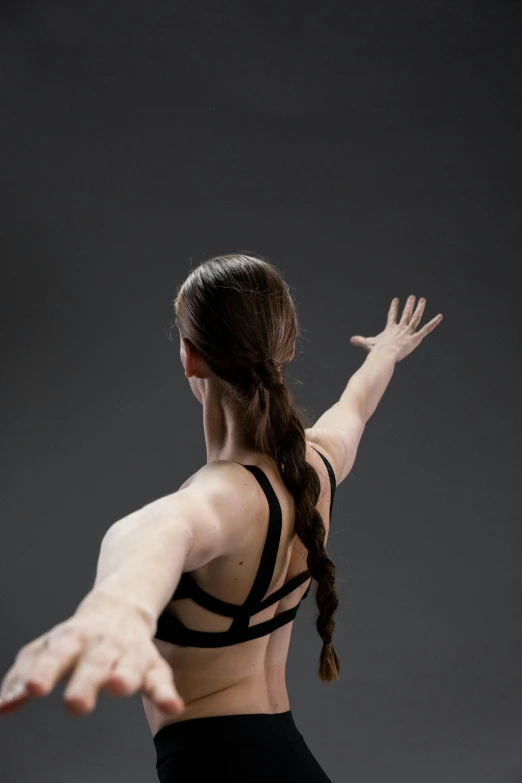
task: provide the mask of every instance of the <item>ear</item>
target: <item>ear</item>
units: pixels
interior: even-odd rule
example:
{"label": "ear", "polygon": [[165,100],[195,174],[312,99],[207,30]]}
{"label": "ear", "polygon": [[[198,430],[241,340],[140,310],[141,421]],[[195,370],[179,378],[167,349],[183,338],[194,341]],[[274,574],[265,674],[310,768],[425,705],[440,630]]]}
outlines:
{"label": "ear", "polygon": [[209,374],[209,370],[205,362],[187,338],[181,338],[181,348],[180,352],[185,371],[185,376],[188,378],[194,376],[198,378],[206,378]]}
{"label": "ear", "polygon": [[184,369],[186,377],[191,377],[194,373],[194,350],[190,342],[180,334],[180,356]]}

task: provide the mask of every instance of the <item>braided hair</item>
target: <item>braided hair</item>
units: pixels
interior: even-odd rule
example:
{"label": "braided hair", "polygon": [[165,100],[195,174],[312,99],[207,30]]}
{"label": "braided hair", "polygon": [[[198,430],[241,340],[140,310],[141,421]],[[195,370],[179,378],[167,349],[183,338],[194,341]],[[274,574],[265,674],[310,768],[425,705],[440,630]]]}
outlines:
{"label": "braided hair", "polygon": [[271,456],[278,466],[281,476],[295,503],[295,531],[307,551],[307,568],[317,584],[315,595],[318,612],[316,628],[323,642],[318,672],[321,681],[330,682],[339,678],[340,664],[332,639],[334,630],[334,615],[339,603],[335,582],[335,567],[325,548],[325,526],[316,507],[320,493],[320,480],[315,468],[306,460],[305,413],[295,404],[284,377],[284,371],[294,354],[296,338],[300,336],[298,319],[290,288],[277,269],[263,258],[250,255],[235,254],[212,257],[196,266],[179,287],[174,301],[175,323],[179,331],[223,383],[223,391],[228,401],[241,414],[248,440],[254,450]]}

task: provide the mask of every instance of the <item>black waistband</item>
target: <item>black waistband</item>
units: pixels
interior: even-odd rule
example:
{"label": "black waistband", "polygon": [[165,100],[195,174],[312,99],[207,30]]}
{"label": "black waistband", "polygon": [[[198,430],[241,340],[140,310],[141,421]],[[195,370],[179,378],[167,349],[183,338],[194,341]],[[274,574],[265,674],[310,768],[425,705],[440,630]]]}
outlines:
{"label": "black waistband", "polygon": [[291,710],[280,713],[253,713],[200,717],[176,722],[163,727],[154,735],[153,740],[156,749],[158,764],[166,757],[172,754],[180,746],[186,748],[187,744],[196,743],[200,753],[210,741],[213,745],[236,744],[248,744],[249,740],[257,742],[261,739],[276,742],[300,741],[302,736],[295,723]]}

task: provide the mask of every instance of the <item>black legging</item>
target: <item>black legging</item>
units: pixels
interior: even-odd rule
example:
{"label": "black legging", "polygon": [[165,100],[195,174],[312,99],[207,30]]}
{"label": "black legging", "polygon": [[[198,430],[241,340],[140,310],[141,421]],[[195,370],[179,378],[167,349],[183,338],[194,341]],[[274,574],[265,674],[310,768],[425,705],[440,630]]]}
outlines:
{"label": "black legging", "polygon": [[206,717],[184,720],[170,724],[159,730],[153,738],[157,756],[156,767],[160,783],[208,783],[214,780],[226,783],[332,783],[315,758],[295,724],[290,710],[286,712],[273,714],[255,713]]}

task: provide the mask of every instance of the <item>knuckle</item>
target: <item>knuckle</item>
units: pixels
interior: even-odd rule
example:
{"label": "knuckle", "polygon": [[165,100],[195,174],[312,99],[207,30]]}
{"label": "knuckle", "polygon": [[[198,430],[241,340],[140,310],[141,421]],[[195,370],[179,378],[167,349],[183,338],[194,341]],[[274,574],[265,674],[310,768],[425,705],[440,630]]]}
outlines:
{"label": "knuckle", "polygon": [[81,633],[80,628],[73,620],[69,623],[61,623],[53,628],[48,635],[51,643],[58,640],[61,642],[79,638]]}
{"label": "knuckle", "polygon": [[147,668],[144,661],[134,656],[126,656],[117,663],[114,670],[118,676],[122,676],[128,679],[129,677],[133,679],[138,677],[142,677]]}
{"label": "knuckle", "polygon": [[96,654],[87,652],[86,651],[79,661],[76,671],[83,675],[90,677],[92,673],[106,668],[112,665],[116,656],[106,653],[101,653],[97,650]]}
{"label": "knuckle", "polygon": [[165,675],[165,671],[163,666],[154,661],[149,664],[147,671],[147,675],[150,680],[154,681],[161,678]]}
{"label": "knuckle", "polygon": [[72,653],[79,648],[80,642],[78,638],[72,637],[60,639],[49,651],[61,655],[68,655]]}
{"label": "knuckle", "polygon": [[111,674],[111,677],[115,676],[129,681],[133,681],[142,675],[141,667],[130,661],[122,661],[116,666]]}
{"label": "knuckle", "polygon": [[54,665],[60,661],[63,657],[59,650],[47,650],[39,655],[36,661],[35,666],[39,668],[46,668]]}
{"label": "knuckle", "polygon": [[32,645],[24,645],[16,654],[14,660],[14,664],[24,664],[32,658],[35,657],[38,653],[37,647]]}
{"label": "knuckle", "polygon": [[170,675],[172,671],[171,667],[169,664],[162,656],[158,654],[153,662],[153,666],[157,667],[160,672],[166,673]]}
{"label": "knuckle", "polygon": [[164,666],[156,664],[152,664],[148,670],[148,678],[153,686],[155,686],[159,683],[163,682],[166,680],[170,681],[171,673],[169,667],[165,668]]}
{"label": "knuckle", "polygon": [[105,664],[113,661],[119,654],[119,650],[109,644],[103,644],[87,654],[86,660],[93,665]]}
{"label": "knuckle", "polygon": [[91,629],[86,638],[86,646],[91,652],[96,653],[109,649],[119,650],[122,651],[125,647],[124,641],[114,633],[105,630],[101,631],[95,631]]}
{"label": "knuckle", "polygon": [[0,692],[4,693],[9,687],[14,680],[14,676],[9,672],[4,678],[1,683],[0,690]]}

